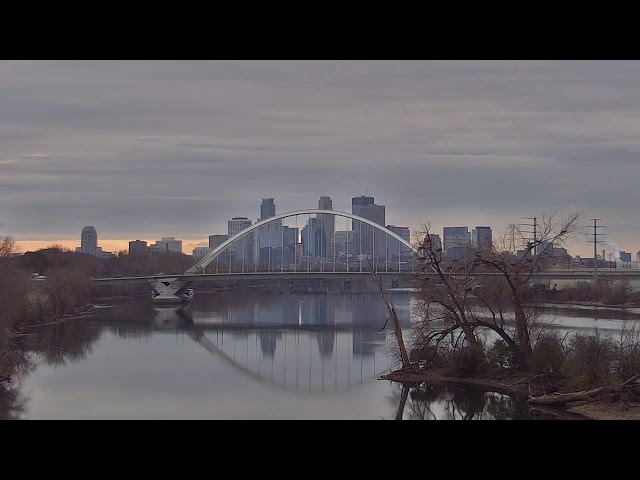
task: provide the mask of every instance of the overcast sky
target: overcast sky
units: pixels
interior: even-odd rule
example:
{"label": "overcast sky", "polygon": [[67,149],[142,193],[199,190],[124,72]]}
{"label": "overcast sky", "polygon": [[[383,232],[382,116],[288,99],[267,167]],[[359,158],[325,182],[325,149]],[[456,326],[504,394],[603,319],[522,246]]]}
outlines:
{"label": "overcast sky", "polygon": [[[0,61],[0,212],[1,234],[12,234],[24,247],[56,241],[79,245],[81,227],[94,224],[104,249],[123,247],[128,240],[174,236],[185,239],[185,252],[212,233],[226,233],[228,219],[239,214],[257,220],[261,197],[275,197],[278,212],[315,207],[321,194],[331,196],[336,210],[351,211],[351,197],[367,193],[386,206],[386,223],[415,227],[427,221],[438,234],[444,225],[490,225],[496,231],[548,210],[582,209],[587,218],[602,217],[610,241],[635,254],[640,248],[638,207],[640,203],[640,61],[629,61]],[[588,255],[592,248],[582,240],[573,246],[573,253]]]}

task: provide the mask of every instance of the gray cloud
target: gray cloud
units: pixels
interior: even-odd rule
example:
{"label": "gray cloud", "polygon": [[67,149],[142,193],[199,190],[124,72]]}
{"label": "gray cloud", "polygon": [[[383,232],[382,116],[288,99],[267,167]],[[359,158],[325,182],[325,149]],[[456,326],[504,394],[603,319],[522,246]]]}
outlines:
{"label": "gray cloud", "polygon": [[630,252],[640,249],[636,236],[639,169],[635,168],[639,151],[640,98],[636,93],[640,78],[640,61],[515,62],[301,61],[95,61],[1,61],[0,66],[0,220],[18,240],[76,238],[84,224],[94,224],[102,238],[151,238],[166,234],[193,239],[225,231],[227,219],[238,214],[256,219],[261,197],[275,196],[279,211],[316,206],[319,195],[331,195],[336,209],[350,210],[350,197],[367,192],[387,207],[387,222],[412,226],[428,221],[438,230],[445,224],[488,224],[497,229],[549,209],[584,208],[587,217],[603,217],[611,238]]}

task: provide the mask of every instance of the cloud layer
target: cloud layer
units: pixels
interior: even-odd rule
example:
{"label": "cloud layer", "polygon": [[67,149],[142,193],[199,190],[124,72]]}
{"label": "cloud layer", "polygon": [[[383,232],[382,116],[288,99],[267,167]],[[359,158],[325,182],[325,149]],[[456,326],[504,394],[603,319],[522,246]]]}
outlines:
{"label": "cloud layer", "polygon": [[[79,239],[83,225],[95,225],[102,239],[158,238],[166,235],[195,239],[226,232],[226,221],[234,215],[258,218],[261,197],[275,197],[279,212],[316,206],[320,195],[331,195],[335,209],[350,211],[350,197],[367,193],[387,207],[387,223],[415,227],[428,220],[437,231],[444,225],[491,225],[496,231],[550,209],[584,209],[586,217],[602,217],[610,239],[628,251],[639,251],[637,206],[639,198],[640,106],[640,62],[604,61],[549,62],[437,61],[144,61],[1,61],[0,66],[0,224],[19,240]],[[575,253],[589,253],[588,244],[575,245]]]}

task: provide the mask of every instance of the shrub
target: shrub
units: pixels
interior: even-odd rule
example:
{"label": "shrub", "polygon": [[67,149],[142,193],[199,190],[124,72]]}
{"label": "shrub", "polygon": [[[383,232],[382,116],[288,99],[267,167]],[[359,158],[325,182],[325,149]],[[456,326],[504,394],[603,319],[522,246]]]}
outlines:
{"label": "shrub", "polygon": [[618,352],[617,369],[618,375],[621,381],[626,381],[634,375],[640,373],[640,351],[629,348],[624,348]]}
{"label": "shrub", "polygon": [[621,381],[625,381],[634,375],[640,373],[640,328],[634,323],[628,324],[624,323],[620,332],[620,336],[616,344],[616,354],[615,368]]}
{"label": "shrub", "polygon": [[517,361],[512,351],[503,339],[497,339],[487,353],[487,363],[491,366],[497,366],[501,368],[505,367],[512,368],[516,367]]}
{"label": "shrub", "polygon": [[454,352],[452,356],[453,366],[455,374],[462,377],[484,372],[486,369],[487,365],[484,351],[482,347],[477,345],[469,345],[471,346],[466,346]]}
{"label": "shrub", "polygon": [[409,354],[409,358],[411,362],[419,362],[427,367],[431,367],[440,363],[441,358],[436,347],[428,345],[423,347],[417,347],[412,349]]}
{"label": "shrub", "polygon": [[546,333],[541,336],[533,349],[528,361],[529,367],[531,372],[537,374],[559,375],[563,368],[565,361],[565,353],[562,340],[556,333]]}
{"label": "shrub", "polygon": [[615,348],[612,342],[608,339],[601,338],[596,335],[586,335],[578,334],[571,340],[565,366],[568,377],[577,389],[589,389],[605,385],[616,381],[612,373],[612,366],[615,359]]}

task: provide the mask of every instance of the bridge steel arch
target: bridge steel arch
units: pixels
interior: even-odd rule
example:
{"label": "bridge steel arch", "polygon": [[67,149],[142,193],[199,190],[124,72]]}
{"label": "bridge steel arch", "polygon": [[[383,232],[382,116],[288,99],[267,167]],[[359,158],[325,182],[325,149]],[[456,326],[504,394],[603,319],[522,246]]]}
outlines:
{"label": "bridge steel arch", "polygon": [[395,233],[369,219],[364,218],[350,213],[333,210],[309,209],[303,209],[279,214],[256,223],[232,237],[228,239],[213,250],[186,271],[186,274],[194,274],[199,273],[199,269],[203,270],[225,250],[231,244],[261,227],[278,220],[300,215],[327,214],[340,217],[344,217],[370,225],[375,228],[396,239],[401,243],[411,249],[414,253],[418,253],[417,249],[404,239]]}

